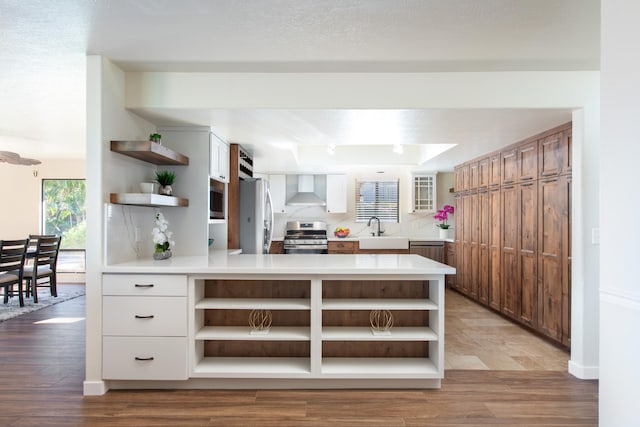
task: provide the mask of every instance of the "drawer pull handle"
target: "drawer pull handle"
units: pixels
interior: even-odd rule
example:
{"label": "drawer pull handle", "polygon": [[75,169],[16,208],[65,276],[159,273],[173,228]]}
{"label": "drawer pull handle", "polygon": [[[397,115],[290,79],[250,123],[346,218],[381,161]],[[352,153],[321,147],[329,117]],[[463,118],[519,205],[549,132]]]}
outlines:
{"label": "drawer pull handle", "polygon": [[143,316],[139,315],[135,315],[135,318],[138,319],[153,319],[154,317],[154,315],[147,315]]}
{"label": "drawer pull handle", "polygon": [[136,355],[135,360],[138,361],[153,361],[154,359],[154,357],[137,357]]}
{"label": "drawer pull handle", "polygon": [[140,288],[153,288],[154,286],[154,284],[135,284],[135,287]]}

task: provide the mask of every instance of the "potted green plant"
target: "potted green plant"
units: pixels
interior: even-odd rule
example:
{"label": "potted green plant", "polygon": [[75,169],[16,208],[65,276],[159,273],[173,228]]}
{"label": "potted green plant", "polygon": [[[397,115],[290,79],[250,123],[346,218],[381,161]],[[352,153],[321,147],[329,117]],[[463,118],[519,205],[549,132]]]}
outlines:
{"label": "potted green plant", "polygon": [[160,186],[159,193],[165,195],[172,195],[172,185],[175,179],[175,172],[167,170],[163,170],[161,171],[157,171],[155,175],[156,179]]}
{"label": "potted green plant", "polygon": [[149,135],[149,140],[157,143],[161,143],[161,134],[157,133],[153,133]]}

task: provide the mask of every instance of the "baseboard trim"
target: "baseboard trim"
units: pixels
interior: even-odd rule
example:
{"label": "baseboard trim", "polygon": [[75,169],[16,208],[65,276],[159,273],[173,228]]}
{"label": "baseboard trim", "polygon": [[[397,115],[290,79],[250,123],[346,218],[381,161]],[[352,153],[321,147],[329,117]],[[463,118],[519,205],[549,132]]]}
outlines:
{"label": "baseboard trim", "polygon": [[598,366],[585,366],[577,363],[569,359],[568,366],[568,372],[577,378],[585,380],[590,380],[599,379],[599,370]]}
{"label": "baseboard trim", "polygon": [[83,395],[88,396],[94,396],[103,395],[109,390],[105,381],[83,381]]}

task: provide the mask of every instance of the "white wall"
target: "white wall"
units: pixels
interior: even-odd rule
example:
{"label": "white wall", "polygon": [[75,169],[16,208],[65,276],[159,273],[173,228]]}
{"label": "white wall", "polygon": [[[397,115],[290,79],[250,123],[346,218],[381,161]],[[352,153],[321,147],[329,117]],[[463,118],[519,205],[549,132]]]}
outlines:
{"label": "white wall", "polygon": [[2,198],[6,203],[0,211],[0,237],[4,239],[18,239],[25,238],[30,234],[39,234],[41,230],[42,179],[85,179],[85,159],[41,159],[43,164],[32,166],[13,165],[6,163],[0,163],[0,182],[4,183],[2,190]]}
{"label": "white wall", "polygon": [[640,376],[640,267],[638,257],[640,194],[638,190],[640,149],[638,138],[640,134],[640,81],[640,54],[637,48],[637,41],[640,37],[638,18],[640,14],[640,2],[613,0],[602,0],[602,46],[601,65],[602,111],[601,121],[602,129],[601,172],[600,179],[601,201],[600,207],[601,223],[600,326],[601,333],[600,352],[600,386],[599,413],[601,426],[640,426],[640,411],[638,407]]}

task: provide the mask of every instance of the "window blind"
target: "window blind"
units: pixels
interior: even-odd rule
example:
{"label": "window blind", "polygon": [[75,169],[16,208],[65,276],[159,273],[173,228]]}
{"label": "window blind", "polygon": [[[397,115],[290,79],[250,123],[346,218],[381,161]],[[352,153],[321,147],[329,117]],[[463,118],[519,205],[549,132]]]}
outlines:
{"label": "window blind", "polygon": [[356,180],[356,222],[366,222],[373,216],[377,216],[381,222],[399,222],[399,180]]}

